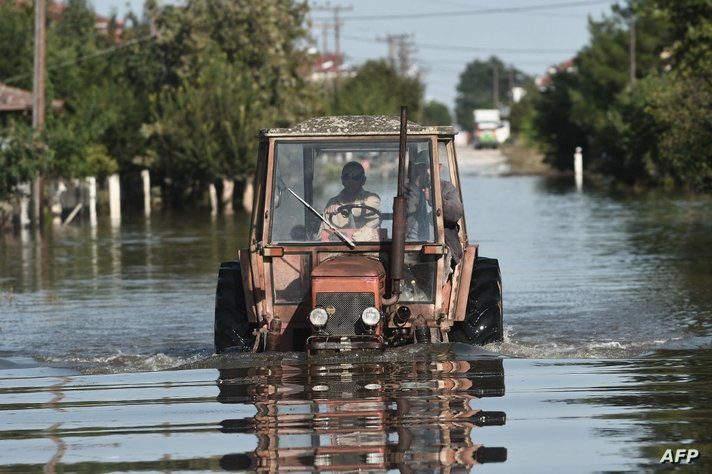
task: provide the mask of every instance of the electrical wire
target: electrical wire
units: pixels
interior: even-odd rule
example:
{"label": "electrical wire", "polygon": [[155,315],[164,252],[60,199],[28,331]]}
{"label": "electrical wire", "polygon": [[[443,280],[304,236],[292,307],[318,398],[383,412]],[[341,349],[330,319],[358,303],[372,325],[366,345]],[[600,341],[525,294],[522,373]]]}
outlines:
{"label": "electrical wire", "polygon": [[342,21],[368,21],[391,20],[399,20],[425,18],[440,18],[444,17],[482,15],[508,13],[515,13],[558,9],[585,6],[590,6],[604,4],[612,4],[613,0],[587,0],[574,2],[547,4],[533,5],[517,7],[504,7],[475,10],[449,11],[444,12],[414,13],[389,14],[381,15],[343,15]]}
{"label": "electrical wire", "polygon": [[[130,40],[120,45],[102,50],[98,51],[94,53],[79,57],[73,60],[47,66],[46,69],[49,70],[57,69],[77,64],[90,59],[111,54],[124,48],[150,40],[157,39],[152,35],[141,37]],[[32,73],[27,73],[14,76],[0,82],[7,84],[11,84],[28,77],[32,77]]]}

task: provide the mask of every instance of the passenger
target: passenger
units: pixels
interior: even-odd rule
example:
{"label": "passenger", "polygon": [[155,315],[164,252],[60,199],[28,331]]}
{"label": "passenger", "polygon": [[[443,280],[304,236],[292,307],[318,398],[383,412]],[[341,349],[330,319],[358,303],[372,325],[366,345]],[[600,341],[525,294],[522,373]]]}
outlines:
{"label": "passenger", "polygon": [[[430,153],[427,149],[418,153],[414,161],[410,179],[407,189],[408,204],[407,233],[408,240],[431,240],[430,233],[432,226],[432,215],[428,208],[432,208],[430,174]],[[453,184],[448,181],[441,179],[440,183],[442,199],[445,242],[448,249],[448,259],[450,264],[446,268],[446,277],[461,260],[463,252],[462,244],[459,238],[459,226],[458,221],[464,216],[464,208],[457,190]]]}
{"label": "passenger", "polygon": [[[365,170],[360,163],[351,161],[342,168],[341,180],[343,187],[342,191],[327,202],[324,211],[324,216],[331,224],[340,229],[348,228],[361,229],[353,234],[354,240],[366,241],[371,240],[378,240],[378,233],[377,229],[380,225],[381,217],[378,211],[380,207],[380,198],[377,194],[364,190],[363,186],[366,182]],[[341,207],[350,205],[371,207],[355,207],[338,211]]]}

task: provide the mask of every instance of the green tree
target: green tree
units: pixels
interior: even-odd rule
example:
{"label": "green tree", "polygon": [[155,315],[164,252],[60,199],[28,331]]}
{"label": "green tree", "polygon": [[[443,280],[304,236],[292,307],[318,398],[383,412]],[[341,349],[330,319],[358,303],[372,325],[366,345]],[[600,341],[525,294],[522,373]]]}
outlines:
{"label": "green tree", "polygon": [[29,182],[36,174],[38,170],[38,162],[37,157],[39,153],[35,145],[32,128],[22,121],[16,121],[3,128],[0,128],[0,199],[4,199],[13,193],[17,184]]}
{"label": "green tree", "polygon": [[440,102],[432,100],[425,104],[423,112],[423,119],[422,121],[423,125],[452,125],[452,116],[446,105]]}
{"label": "green tree", "polygon": [[18,5],[13,1],[0,2],[0,83],[26,89],[31,88],[32,82],[33,52],[33,34],[34,14],[32,9]]}
{"label": "green tree", "polygon": [[571,119],[573,104],[571,98],[571,90],[577,86],[578,74],[569,70],[563,69],[550,75],[551,85],[540,91],[533,90],[524,98],[525,103],[531,103],[534,110],[531,118],[532,132],[530,136],[538,145],[545,157],[545,162],[560,169],[569,169],[573,167],[572,156],[577,146],[586,147],[588,138],[584,130]]}
{"label": "green tree", "polygon": [[416,121],[421,120],[424,85],[418,77],[400,76],[392,65],[384,60],[372,60],[363,64],[352,77],[344,79],[336,95],[336,99],[332,107],[332,113],[339,115],[398,115],[401,105],[408,105],[409,119]]}
{"label": "green tree", "polygon": [[[23,7],[13,2],[0,2],[0,83],[13,87],[28,88],[32,84],[33,16],[32,10]],[[30,114],[0,114],[0,200],[13,192],[16,185],[29,180],[37,171],[34,142],[30,125],[31,119]]]}
{"label": "green tree", "polygon": [[[506,66],[499,58],[493,56],[485,61],[475,60],[467,64],[464,71],[460,75],[455,106],[455,117],[458,124],[465,130],[472,130],[474,126],[473,110],[478,109],[491,109],[510,102],[509,91],[510,86],[523,84],[530,80],[527,75],[515,68]],[[497,100],[495,104],[494,89],[497,85]]]}
{"label": "green tree", "polygon": [[628,182],[645,182],[667,186],[681,186],[702,189],[712,189],[712,80],[712,4],[695,0],[683,0],[678,2],[656,1],[646,4],[648,12],[652,12],[667,25],[666,45],[659,61],[661,67],[619,95],[610,115],[621,144],[621,148],[614,171],[615,177]]}
{"label": "green tree", "polygon": [[184,8],[166,7],[155,18],[158,29],[158,39],[154,53],[166,66],[162,74],[160,91],[152,95],[152,121],[144,127],[158,171],[170,180],[175,198],[182,199],[199,191],[207,181],[222,177],[232,178],[252,172],[257,145],[254,135],[264,126],[285,126],[308,114],[316,101],[316,91],[302,76],[306,55],[302,48],[306,43],[307,33],[304,27],[306,6],[290,0],[266,0],[262,2],[217,0],[191,0]]}
{"label": "green tree", "polygon": [[616,163],[624,153],[621,140],[612,124],[615,104],[619,95],[630,86],[629,49],[631,19],[635,16],[636,52],[636,71],[638,77],[644,77],[661,69],[660,56],[668,41],[669,24],[643,2],[635,2],[625,7],[613,7],[612,15],[600,21],[590,21],[591,44],[580,51],[574,62],[577,73],[576,86],[569,89],[571,104],[570,119],[587,134],[586,152],[590,159],[596,160],[605,155],[609,160],[596,164],[602,171],[610,173],[620,169],[620,163]]}

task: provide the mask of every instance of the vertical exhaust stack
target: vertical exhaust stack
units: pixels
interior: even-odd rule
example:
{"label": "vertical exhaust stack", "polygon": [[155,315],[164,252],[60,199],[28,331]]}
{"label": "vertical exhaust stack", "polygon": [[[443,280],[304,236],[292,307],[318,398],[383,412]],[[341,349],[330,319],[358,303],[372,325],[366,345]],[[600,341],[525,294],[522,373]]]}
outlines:
{"label": "vertical exhaust stack", "polygon": [[400,283],[403,278],[404,256],[404,252],[406,232],[407,200],[405,193],[405,179],[407,135],[407,106],[401,106],[400,119],[399,166],[398,167],[398,188],[393,204],[393,221],[391,257],[390,263],[391,285],[391,296],[382,302],[386,305],[390,305],[394,304],[398,301],[400,294]]}

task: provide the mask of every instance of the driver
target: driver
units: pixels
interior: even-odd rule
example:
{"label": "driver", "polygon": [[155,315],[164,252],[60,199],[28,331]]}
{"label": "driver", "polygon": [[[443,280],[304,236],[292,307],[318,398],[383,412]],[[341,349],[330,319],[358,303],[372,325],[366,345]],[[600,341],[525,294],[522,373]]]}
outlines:
{"label": "driver", "polygon": [[342,206],[354,205],[359,206],[368,206],[377,210],[380,206],[380,197],[376,194],[363,189],[366,179],[364,167],[359,163],[352,160],[343,167],[341,177],[343,188],[340,193],[330,199],[327,203],[324,210],[324,217],[337,228],[349,228],[360,229],[353,234],[354,240],[378,240],[378,233],[374,230],[380,226],[380,217],[378,213],[363,207],[357,207],[339,210]]}

